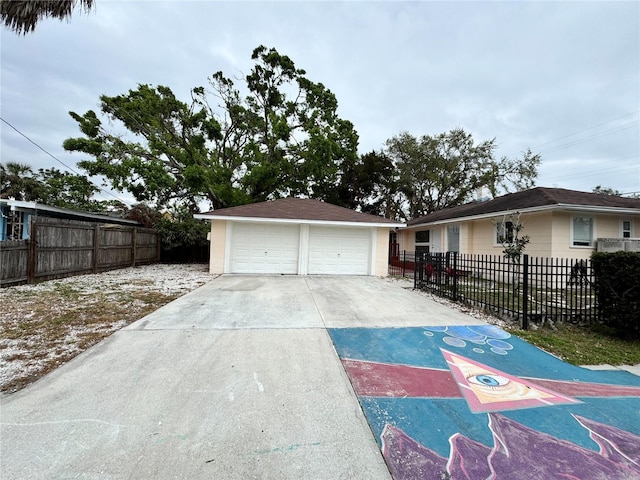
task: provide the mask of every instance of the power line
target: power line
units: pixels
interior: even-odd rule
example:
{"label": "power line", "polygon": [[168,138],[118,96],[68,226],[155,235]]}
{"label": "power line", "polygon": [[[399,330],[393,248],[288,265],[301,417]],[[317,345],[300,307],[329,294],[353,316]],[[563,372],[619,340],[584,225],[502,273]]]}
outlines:
{"label": "power line", "polygon": [[[535,150],[538,150],[539,148],[549,144],[554,143],[560,140],[574,136],[593,129],[606,124],[640,113],[640,109],[609,120],[600,123],[575,132],[555,139],[541,144],[536,147]],[[549,148],[554,148],[553,146]]]}
{"label": "power line", "polygon": [[600,138],[638,125],[640,121],[635,121],[628,124],[611,129],[589,137],[572,141],[567,143],[556,146],[554,146],[544,150],[541,150],[540,153],[546,153],[551,152],[562,149],[567,147],[576,145],[580,144]]}
{"label": "power line", "polygon": [[[42,147],[22,132],[9,122],[0,116],[0,120],[3,122],[28,141],[46,154],[65,167],[80,176],[84,175],[66,164]],[[131,206],[130,202],[123,200],[116,196],[111,192],[104,189],[89,179],[88,179],[90,183],[100,190],[100,191],[109,195],[121,202]]]}

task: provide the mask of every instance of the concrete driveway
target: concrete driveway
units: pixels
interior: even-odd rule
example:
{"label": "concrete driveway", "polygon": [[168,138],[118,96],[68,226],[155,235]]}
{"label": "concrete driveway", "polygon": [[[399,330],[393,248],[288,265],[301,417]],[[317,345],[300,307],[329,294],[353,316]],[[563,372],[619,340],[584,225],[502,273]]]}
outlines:
{"label": "concrete driveway", "polygon": [[0,399],[0,470],[2,479],[72,478],[299,479],[387,479],[391,477],[335,349],[327,329],[350,327],[368,328],[482,324],[478,320],[447,308],[402,287],[398,282],[366,277],[222,276],[120,331],[26,389]]}

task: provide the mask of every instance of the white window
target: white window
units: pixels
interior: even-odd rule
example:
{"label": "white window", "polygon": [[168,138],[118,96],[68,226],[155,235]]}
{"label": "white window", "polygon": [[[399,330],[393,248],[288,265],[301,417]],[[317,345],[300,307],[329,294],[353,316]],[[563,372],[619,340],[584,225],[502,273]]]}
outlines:
{"label": "white window", "polygon": [[501,245],[505,243],[509,243],[513,242],[514,236],[514,226],[512,222],[508,221],[506,222],[500,222],[496,223],[495,244]]}
{"label": "white window", "polygon": [[23,239],[25,216],[24,212],[23,212],[13,210],[8,212],[8,215],[6,215],[6,223],[5,227],[6,229],[4,233],[3,238],[7,240],[19,240]]}
{"label": "white window", "polygon": [[460,252],[460,226],[458,225],[447,226],[447,251],[454,252]]}
{"label": "white window", "polygon": [[415,231],[415,251],[419,253],[428,253],[429,251],[430,237],[430,233],[429,229],[424,231]]}
{"label": "white window", "polygon": [[593,242],[593,219],[590,217],[573,217],[571,227],[571,246],[586,247],[591,247]]}
{"label": "white window", "polygon": [[633,237],[632,228],[632,222],[629,220],[624,220],[622,221],[621,222],[621,234],[622,238],[631,238]]}

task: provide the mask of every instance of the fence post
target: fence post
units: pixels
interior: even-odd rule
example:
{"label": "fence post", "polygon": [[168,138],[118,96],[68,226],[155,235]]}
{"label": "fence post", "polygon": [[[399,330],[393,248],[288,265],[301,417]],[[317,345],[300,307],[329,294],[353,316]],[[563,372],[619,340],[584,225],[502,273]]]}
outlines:
{"label": "fence post", "polygon": [[403,254],[402,271],[402,275],[403,279],[405,277],[406,259],[406,250],[403,250]]}
{"label": "fence post", "polygon": [[99,262],[99,243],[100,229],[100,225],[96,223],[94,226],[93,249],[92,271],[94,274],[98,272]]}
{"label": "fence post", "polygon": [[453,297],[453,301],[457,301],[458,297],[457,296],[458,276],[457,267],[457,260],[458,252],[454,251],[453,254],[452,270],[453,282],[453,292],[452,290]]}
{"label": "fence post", "polygon": [[526,253],[523,256],[523,280],[522,284],[523,288],[523,292],[522,315],[523,315],[522,322],[522,326],[523,330],[528,330],[528,290],[529,284],[528,279],[529,261],[529,257]]}
{"label": "fence post", "polygon": [[36,271],[37,253],[36,235],[37,231],[37,224],[34,218],[31,216],[30,222],[29,241],[28,245],[27,258],[27,283],[30,284],[35,282]]}
{"label": "fence post", "polygon": [[134,227],[132,231],[132,267],[136,267],[136,260],[137,240],[137,228]]}

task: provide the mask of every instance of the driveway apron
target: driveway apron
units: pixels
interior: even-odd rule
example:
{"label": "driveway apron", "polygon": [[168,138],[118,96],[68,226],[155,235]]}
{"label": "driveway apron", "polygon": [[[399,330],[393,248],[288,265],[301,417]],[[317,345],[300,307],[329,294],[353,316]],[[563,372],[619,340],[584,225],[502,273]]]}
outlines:
{"label": "driveway apron", "polygon": [[[389,479],[390,475],[329,336],[327,326],[385,326],[402,317],[410,318],[416,300],[424,312],[447,314],[446,309],[391,282],[367,277],[222,276],[121,330],[22,391],[1,397],[0,475],[3,479],[102,478],[312,479],[331,478]],[[385,310],[384,297],[390,299]]]}
{"label": "driveway apron", "polygon": [[[591,372],[565,364],[483,322],[446,307],[391,280],[361,277],[222,276],[120,331],[22,391],[0,398],[0,475],[1,479],[44,478],[314,479],[497,478],[557,478],[635,478],[640,457],[637,377],[623,372]],[[560,465],[583,465],[574,477],[549,476],[548,460],[553,452],[562,452]],[[505,385],[525,387],[500,391]],[[596,471],[591,477],[577,474]]]}

